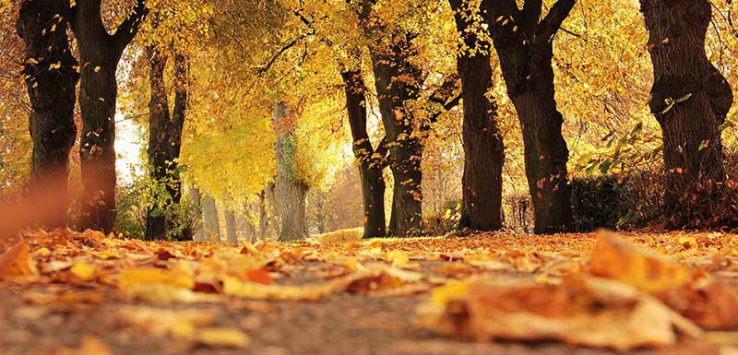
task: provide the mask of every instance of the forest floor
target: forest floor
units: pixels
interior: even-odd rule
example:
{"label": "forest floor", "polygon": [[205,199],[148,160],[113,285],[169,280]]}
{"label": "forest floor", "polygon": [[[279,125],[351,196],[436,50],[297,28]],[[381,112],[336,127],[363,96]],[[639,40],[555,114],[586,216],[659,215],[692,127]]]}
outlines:
{"label": "forest floor", "polygon": [[153,353],[354,354],[421,354],[558,353],[595,354],[622,351],[653,353],[726,354],[736,350],[738,332],[738,237],[720,233],[644,233],[616,235],[607,233],[530,236],[501,234],[359,241],[350,233],[334,233],[298,243],[259,243],[233,247],[219,244],[154,242],[124,239],[91,231],[80,233],[58,230],[49,232],[29,232],[0,246],[0,354],[146,354]]}

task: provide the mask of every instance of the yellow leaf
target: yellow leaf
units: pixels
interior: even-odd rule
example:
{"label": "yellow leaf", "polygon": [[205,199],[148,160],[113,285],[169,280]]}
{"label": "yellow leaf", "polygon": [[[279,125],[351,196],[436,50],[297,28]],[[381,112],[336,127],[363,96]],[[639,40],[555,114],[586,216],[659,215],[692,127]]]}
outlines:
{"label": "yellow leaf", "polygon": [[94,265],[92,265],[85,263],[76,263],[70,270],[70,272],[81,280],[85,281],[89,281],[94,277],[96,269]]}
{"label": "yellow leaf", "polygon": [[197,333],[197,342],[204,345],[216,347],[222,347],[245,348],[249,342],[248,336],[238,329],[221,327],[214,327],[210,328],[204,328]]}
{"label": "yellow leaf", "polygon": [[393,250],[388,254],[388,258],[391,262],[393,266],[397,267],[401,267],[407,265],[409,261],[409,257],[408,256],[404,251],[400,250]]}
{"label": "yellow leaf", "polygon": [[165,270],[153,268],[147,268],[138,268],[124,269],[120,274],[119,286],[122,290],[142,284],[164,284],[187,289],[192,289],[194,286],[194,280],[190,277],[178,274]]}

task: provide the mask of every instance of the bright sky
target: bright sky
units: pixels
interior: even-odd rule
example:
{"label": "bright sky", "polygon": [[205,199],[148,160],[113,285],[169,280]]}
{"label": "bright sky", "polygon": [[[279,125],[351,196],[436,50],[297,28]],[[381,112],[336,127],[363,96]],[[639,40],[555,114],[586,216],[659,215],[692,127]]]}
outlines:
{"label": "bright sky", "polygon": [[133,180],[132,168],[139,174],[142,169],[141,159],[142,151],[144,147],[143,142],[144,142],[139,125],[132,120],[124,118],[121,113],[116,113],[116,134],[115,147],[118,158],[116,162],[116,166],[119,184],[130,184]]}

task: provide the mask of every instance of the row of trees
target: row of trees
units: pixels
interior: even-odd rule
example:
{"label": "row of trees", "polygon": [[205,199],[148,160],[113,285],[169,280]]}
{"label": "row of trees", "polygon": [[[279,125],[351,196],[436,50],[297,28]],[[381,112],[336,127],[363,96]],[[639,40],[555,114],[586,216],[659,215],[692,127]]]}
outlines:
{"label": "row of trees", "polygon": [[[495,56],[522,132],[528,189],[535,209],[535,233],[564,232],[574,230],[570,192],[569,153],[562,131],[563,117],[556,106],[554,78],[554,41],[575,5],[575,0],[542,1],[486,0],[455,0],[422,3],[374,0],[297,2],[226,2],[216,9],[206,3],[140,0],[133,5],[104,8],[100,0],[79,0],[71,4],[60,0],[26,0],[21,2],[17,29],[25,44],[24,76],[33,110],[29,121],[34,144],[32,177],[54,176],[53,185],[31,183],[31,189],[67,189],[68,157],[75,140],[74,107],[78,98],[82,121],[80,158],[83,186],[83,217],[80,226],[110,231],[114,228],[116,175],[114,143],[117,93],[116,73],[124,51],[140,31],[144,34],[136,57],[148,64],[148,85],[141,86],[150,97],[148,158],[151,178],[167,197],[148,213],[146,236],[162,239],[173,226],[162,211],[178,205],[182,196],[180,158],[190,159],[193,167],[215,163],[204,142],[225,139],[207,131],[215,125],[228,127],[234,123],[212,121],[187,133],[185,116],[201,117],[233,107],[243,116],[262,115],[268,106],[275,135],[274,169],[262,169],[250,183],[261,191],[273,178],[282,224],[282,239],[305,236],[305,194],[312,181],[300,162],[298,118],[311,103],[336,98],[330,95],[316,100],[318,89],[305,85],[306,74],[292,74],[295,66],[308,67],[308,57],[332,60],[337,73],[320,73],[341,85],[362,187],[365,237],[422,234],[422,165],[425,141],[441,116],[462,102],[464,157],[461,227],[493,231],[502,227],[501,213],[505,151],[495,88]],[[708,0],[688,1],[641,0],[641,9],[650,37],[648,43],[655,77],[650,108],[663,130],[664,168],[668,175],[665,202],[673,227],[687,225],[690,219],[706,217],[712,209],[703,202],[720,203],[726,183],[720,131],[733,99],[729,84],[705,54],[705,39],[712,12]],[[452,20],[454,41],[458,43],[453,69],[446,73],[434,72],[418,58],[432,46],[426,28],[438,28]],[[245,68],[243,64],[217,61],[227,53],[265,47],[262,42],[277,43],[254,55],[261,66]],[[250,169],[236,161],[215,169],[215,177],[193,176],[194,184],[206,186],[218,177]],[[388,167],[392,175],[393,188],[390,218],[385,217],[384,199],[386,187],[384,170]],[[384,136],[376,140],[369,123],[375,100]],[[270,38],[269,30],[290,25],[293,39]],[[245,35],[232,30],[250,19],[256,29]],[[113,32],[105,28],[104,16],[123,19]],[[453,10],[451,19],[432,15],[447,5]],[[200,73],[199,96],[192,100],[193,81]],[[212,35],[214,46],[199,46],[198,38]],[[180,152],[187,139],[198,152]],[[292,57],[288,53],[304,43],[305,51]],[[210,58],[213,63],[193,62],[189,57]],[[227,186],[223,194],[232,194],[240,186]],[[227,78],[216,77],[222,68],[228,68]],[[75,46],[71,47],[66,27],[70,27]],[[222,90],[204,91],[216,82]],[[248,80],[267,86],[255,90]],[[258,97],[245,104],[238,97]],[[269,15],[254,18],[248,11]],[[236,138],[237,131],[223,133]],[[80,79],[79,98],[75,93]]]}

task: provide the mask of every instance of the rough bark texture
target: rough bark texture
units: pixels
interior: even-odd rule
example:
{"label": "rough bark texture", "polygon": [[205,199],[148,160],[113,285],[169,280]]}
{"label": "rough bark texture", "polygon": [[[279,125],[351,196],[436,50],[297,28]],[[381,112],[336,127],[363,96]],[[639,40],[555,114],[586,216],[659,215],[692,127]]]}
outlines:
{"label": "rough bark texture", "polygon": [[63,16],[58,16],[67,12],[66,2],[53,0],[24,0],[21,5],[17,26],[18,33],[25,43],[23,78],[26,83],[32,110],[29,119],[30,133],[33,143],[30,189],[34,192],[45,191],[55,191],[50,196],[59,196],[59,200],[48,204],[47,208],[53,208],[57,217],[50,227],[64,225],[66,221],[66,212],[68,208],[68,166],[69,154],[76,138],[76,128],[73,116],[76,97],[76,86],[79,76],[76,70],[77,62],[70,51],[67,35],[67,23]]}
{"label": "rough bark texture", "polygon": [[650,35],[648,45],[653,65],[655,83],[652,88],[650,108],[662,128],[664,143],[664,165],[667,175],[665,190],[665,212],[671,227],[681,227],[712,218],[714,210],[720,202],[718,191],[725,177],[720,126],[724,121],[732,104],[733,96],[730,86],[721,74],[708,59],[705,52],[705,37],[711,17],[711,4],[706,0],[641,0],[641,9]]}
{"label": "rough bark texture", "polygon": [[367,132],[367,113],[366,88],[360,70],[349,70],[342,73],[346,97],[346,104],[353,140],[353,150],[359,170],[362,190],[364,213],[363,217],[364,229],[363,238],[369,238],[384,237],[386,233],[386,224],[384,204],[385,183],[382,172],[385,166],[386,149],[381,144],[376,150],[372,145]]}
{"label": "rough bark texture", "polygon": [[210,195],[206,194],[203,199],[203,207],[204,229],[205,239],[211,242],[220,242],[221,240],[220,225],[217,206],[215,199]]}
{"label": "rough bark texture", "polygon": [[284,241],[295,240],[304,238],[308,235],[306,219],[306,196],[308,187],[299,177],[294,164],[294,156],[296,149],[296,142],[294,134],[296,123],[293,117],[288,114],[286,105],[281,103],[276,105],[274,112],[274,124],[277,135],[276,151],[277,165],[277,177],[275,187],[275,197],[278,211],[281,218],[281,225],[279,235],[279,240]]}
{"label": "rough bark texture", "polygon": [[561,131],[563,118],[556,105],[554,87],[554,75],[552,65],[553,51],[552,42],[562,23],[573,7],[575,0],[558,0],[551,8],[545,17],[541,19],[542,1],[526,0],[521,11],[514,0],[487,0],[487,18],[510,98],[518,114],[523,133],[526,173],[535,213],[535,233],[542,234],[571,231],[573,227],[573,221],[567,168],[568,150]]}
{"label": "rough bark texture", "polygon": [[[175,54],[174,61],[174,104],[170,114],[164,75],[168,58],[158,48],[149,48],[148,52],[150,64],[150,81],[151,96],[149,106],[150,115],[148,153],[152,180],[165,187],[168,196],[159,196],[157,205],[149,208],[147,215],[146,238],[150,240],[163,239],[167,237],[175,222],[167,219],[172,216],[172,208],[177,206],[181,199],[181,183],[178,164],[187,104],[188,60],[183,55]],[[183,239],[182,236],[171,236],[177,239]]]}
{"label": "rough bark texture", "polygon": [[502,226],[502,172],[504,161],[504,146],[497,122],[497,108],[487,95],[492,85],[492,70],[490,62],[491,44],[479,38],[476,31],[481,31],[481,13],[479,8],[471,7],[470,2],[465,0],[449,0],[455,14],[455,23],[463,41],[457,61],[457,66],[462,85],[463,109],[463,140],[465,159],[462,187],[463,195],[460,228],[469,228],[479,230],[499,230]]}
{"label": "rough bark texture", "polygon": [[117,89],[116,72],[119,61],[124,50],[134,37],[146,13],[145,0],[139,0],[132,12],[120,25],[112,36],[106,31],[100,14],[101,0],[78,0],[71,10],[70,20],[77,43],[81,61],[81,82],[79,100],[83,123],[80,152],[83,184],[83,215],[80,222],[82,228],[91,228],[108,232],[113,230],[116,211],[115,189],[116,181],[114,139],[115,141],[115,120]]}

